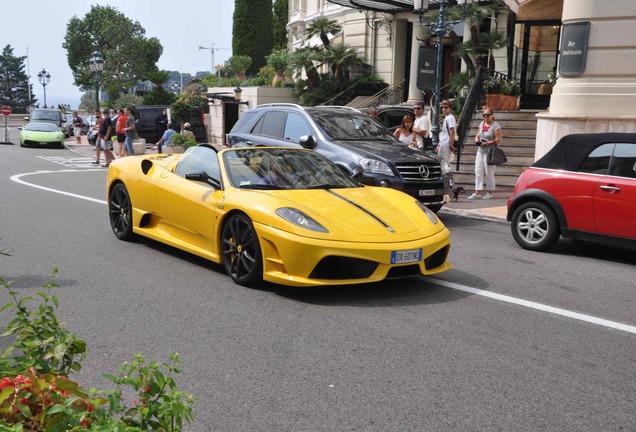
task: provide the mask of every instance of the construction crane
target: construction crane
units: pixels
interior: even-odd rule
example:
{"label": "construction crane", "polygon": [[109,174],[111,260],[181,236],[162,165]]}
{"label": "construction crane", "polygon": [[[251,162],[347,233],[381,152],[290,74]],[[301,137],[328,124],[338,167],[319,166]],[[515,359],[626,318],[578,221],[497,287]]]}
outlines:
{"label": "construction crane", "polygon": [[212,43],[210,47],[200,46],[199,45],[199,50],[210,50],[211,54],[211,74],[214,74],[215,65],[214,60],[215,51],[224,50],[232,50],[229,48],[217,48],[215,47],[215,43]]}

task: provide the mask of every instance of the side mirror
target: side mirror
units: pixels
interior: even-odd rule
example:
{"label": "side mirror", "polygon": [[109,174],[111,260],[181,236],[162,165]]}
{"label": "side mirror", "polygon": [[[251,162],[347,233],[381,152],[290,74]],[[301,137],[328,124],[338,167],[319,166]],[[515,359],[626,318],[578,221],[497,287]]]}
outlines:
{"label": "side mirror", "polygon": [[24,120],[29,121],[30,119],[30,117],[29,116],[25,116],[24,119]]}
{"label": "side mirror", "polygon": [[316,143],[314,139],[311,135],[304,135],[299,138],[299,143],[303,148],[310,149],[315,149],[316,147]]}

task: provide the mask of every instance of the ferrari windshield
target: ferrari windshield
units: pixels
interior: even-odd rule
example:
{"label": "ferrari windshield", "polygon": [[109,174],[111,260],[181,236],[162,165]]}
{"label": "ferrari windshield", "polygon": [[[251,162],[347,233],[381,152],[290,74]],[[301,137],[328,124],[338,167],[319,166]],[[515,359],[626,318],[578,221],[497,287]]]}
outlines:
{"label": "ferrari windshield", "polygon": [[282,148],[247,147],[227,150],[222,153],[225,169],[230,182],[234,187],[246,189],[315,189],[348,188],[361,187],[348,174],[321,155],[311,150]]}
{"label": "ferrari windshield", "polygon": [[50,123],[41,123],[31,122],[33,123],[29,123],[23,128],[28,131],[51,132],[58,132],[59,128],[55,125]]}

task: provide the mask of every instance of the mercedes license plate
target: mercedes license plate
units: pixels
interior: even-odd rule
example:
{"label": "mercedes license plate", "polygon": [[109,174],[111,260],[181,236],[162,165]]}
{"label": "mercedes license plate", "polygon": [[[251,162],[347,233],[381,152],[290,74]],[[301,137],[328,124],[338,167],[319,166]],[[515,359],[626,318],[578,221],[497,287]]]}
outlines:
{"label": "mercedes license plate", "polygon": [[399,264],[404,263],[417,262],[422,259],[422,249],[420,247],[419,249],[396,251],[392,251],[391,256],[391,264]]}
{"label": "mercedes license plate", "polygon": [[432,189],[428,189],[424,190],[419,190],[419,196],[433,196],[435,191]]}

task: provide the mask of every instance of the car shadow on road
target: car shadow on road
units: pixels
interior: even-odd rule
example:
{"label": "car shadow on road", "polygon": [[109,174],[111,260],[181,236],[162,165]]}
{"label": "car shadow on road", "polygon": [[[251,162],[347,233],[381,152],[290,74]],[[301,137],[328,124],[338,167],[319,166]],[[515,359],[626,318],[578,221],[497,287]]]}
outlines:
{"label": "car shadow on road", "polygon": [[272,284],[265,288],[283,297],[296,301],[315,305],[361,307],[397,307],[435,304],[453,302],[470,296],[473,294],[450,289],[437,284],[435,279],[427,277],[414,277],[412,278],[386,280],[381,282],[355,285],[346,285],[298,288],[294,287],[279,286]]}
{"label": "car shadow on road", "polygon": [[[456,280],[471,278],[472,286],[476,285],[482,289],[490,284],[484,280],[475,280],[475,276],[453,270],[443,273],[443,277],[430,277],[418,276],[409,278],[385,280],[380,282],[350,285],[340,285],[305,287],[293,287],[264,282],[245,289],[252,289],[271,293],[291,300],[309,304],[331,306],[376,307],[394,307],[446,303],[456,301],[474,295],[469,293],[451,289],[436,283],[436,281],[451,280],[456,283],[461,283]],[[135,242],[170,255],[174,257],[206,268],[228,278],[228,283],[232,283],[223,265],[214,263],[205,259],[141,236],[137,236]]]}

